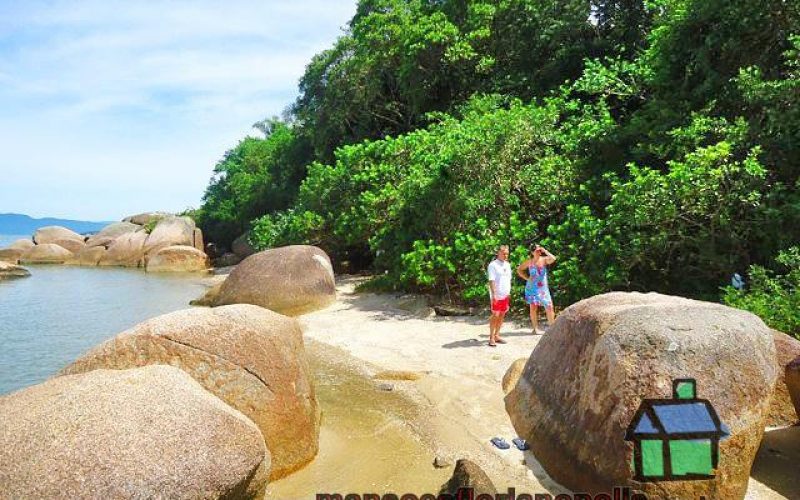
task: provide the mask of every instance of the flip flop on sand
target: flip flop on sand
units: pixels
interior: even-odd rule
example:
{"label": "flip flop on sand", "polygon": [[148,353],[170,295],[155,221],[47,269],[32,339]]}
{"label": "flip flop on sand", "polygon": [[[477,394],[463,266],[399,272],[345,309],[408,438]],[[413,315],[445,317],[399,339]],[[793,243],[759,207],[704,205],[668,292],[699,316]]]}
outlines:
{"label": "flip flop on sand", "polygon": [[496,344],[494,343],[489,342],[487,345],[490,347],[496,347]]}
{"label": "flip flop on sand", "polygon": [[502,450],[506,450],[510,448],[510,445],[501,437],[493,437],[491,440],[492,444],[493,444],[498,448]]}
{"label": "flip flop on sand", "polygon": [[507,342],[506,340],[501,338],[497,338],[496,341],[498,343],[502,344],[506,344]]}
{"label": "flip flop on sand", "polygon": [[517,437],[517,438],[512,439],[512,443],[516,446],[515,447],[521,451],[529,450],[529,446],[525,440],[521,438]]}

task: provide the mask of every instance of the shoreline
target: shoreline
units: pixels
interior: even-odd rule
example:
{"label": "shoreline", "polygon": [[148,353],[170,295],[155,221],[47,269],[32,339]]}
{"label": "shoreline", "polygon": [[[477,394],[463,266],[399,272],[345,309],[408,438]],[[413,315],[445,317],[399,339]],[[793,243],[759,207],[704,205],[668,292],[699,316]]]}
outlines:
{"label": "shoreline", "polygon": [[[358,369],[367,377],[373,378],[379,371],[415,372],[422,376],[417,380],[391,380],[394,390],[416,406],[418,416],[407,423],[430,450],[429,464],[438,456],[449,464],[445,470],[450,471],[457,458],[468,458],[483,468],[502,494],[512,487],[519,493],[549,493],[554,496],[569,491],[551,479],[530,451],[496,449],[489,441],[494,436],[501,436],[510,442],[516,435],[505,408],[501,379],[514,360],[528,357],[542,336],[532,334],[527,318],[506,320],[501,333],[509,343],[493,348],[486,346],[488,331],[486,317],[435,317],[424,302],[406,294],[355,292],[355,286],[367,277],[338,275],[336,279],[337,301],[327,308],[298,317],[306,339],[340,349],[360,365]],[[781,461],[781,457],[792,457],[794,434],[783,439],[774,438],[758,452],[753,470],[768,463],[770,468],[781,467],[786,473],[773,471],[774,477],[785,477],[784,481],[767,485],[751,477],[746,499],[789,499],[777,491],[792,491],[796,473],[790,461]],[[781,429],[766,429],[771,432]]]}

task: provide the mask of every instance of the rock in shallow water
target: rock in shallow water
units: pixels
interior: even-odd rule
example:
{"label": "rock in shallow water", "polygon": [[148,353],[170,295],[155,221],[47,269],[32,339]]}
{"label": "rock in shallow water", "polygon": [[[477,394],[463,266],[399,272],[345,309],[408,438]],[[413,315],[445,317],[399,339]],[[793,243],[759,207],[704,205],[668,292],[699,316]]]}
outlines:
{"label": "rock in shallow water", "polygon": [[160,363],[176,366],[188,373],[209,391],[251,419],[260,429],[272,454],[271,478],[277,479],[298,469],[313,459],[318,450],[319,423],[320,413],[315,394],[312,376],[306,359],[301,330],[297,321],[262,308],[250,305],[233,305],[211,309],[193,308],[162,315],[139,324],[91,350],[63,370],[62,374],[76,374],[102,368],[121,369]]}
{"label": "rock in shallow water", "polygon": [[6,262],[0,261],[0,281],[7,280],[16,279],[30,276],[30,272],[26,269],[17,265],[8,263]]}
{"label": "rock in shallow water", "polygon": [[169,246],[158,251],[155,255],[151,255],[147,260],[146,269],[147,272],[194,272],[207,270],[209,266],[208,258],[205,253],[193,247],[179,245],[181,246]]}
{"label": "rock in shallow water", "polygon": [[61,246],[51,243],[38,244],[23,253],[20,257],[20,263],[27,264],[62,264],[71,259],[74,254]]}
{"label": "rock in shallow water", "polygon": [[174,367],[156,365],[132,370],[98,370],[85,374],[60,377],[0,398],[0,417],[3,427],[0,437],[0,492],[10,498],[258,498],[263,494],[270,461],[260,432],[250,420],[207,392],[187,374]]}
{"label": "rock in shallow water", "polygon": [[33,241],[38,245],[53,243],[57,240],[71,240],[78,241],[82,243],[85,241],[85,237],[67,228],[60,226],[48,226],[37,229],[33,236]]}
{"label": "rock in shallow water", "polygon": [[[506,407],[517,432],[528,440],[538,460],[555,480],[574,491],[604,492],[615,486],[630,486],[656,498],[692,498],[723,499],[744,498],[750,469],[761,439],[777,374],[773,340],[769,329],[755,315],[720,305],[655,294],[611,293],[581,301],[562,313],[531,355],[516,386],[506,397]],[[696,378],[698,397],[709,400],[723,423],[730,427],[730,436],[719,443],[719,465],[714,479],[698,481],[635,482],[632,477],[633,442],[625,441],[626,430],[644,398],[671,398],[674,378]]]}

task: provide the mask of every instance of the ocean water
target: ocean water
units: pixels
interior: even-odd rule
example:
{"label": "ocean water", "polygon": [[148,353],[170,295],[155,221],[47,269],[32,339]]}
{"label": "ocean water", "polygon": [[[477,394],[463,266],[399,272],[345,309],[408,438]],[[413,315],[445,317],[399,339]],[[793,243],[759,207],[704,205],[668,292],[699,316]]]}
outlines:
{"label": "ocean water", "polygon": [[[188,302],[205,291],[201,275],[179,275],[149,274],[133,269],[56,266],[24,266],[32,272],[32,277],[8,281],[0,281],[0,395],[44,381],[93,346],[142,321],[161,314],[189,307]],[[19,238],[13,236],[8,243]]]}

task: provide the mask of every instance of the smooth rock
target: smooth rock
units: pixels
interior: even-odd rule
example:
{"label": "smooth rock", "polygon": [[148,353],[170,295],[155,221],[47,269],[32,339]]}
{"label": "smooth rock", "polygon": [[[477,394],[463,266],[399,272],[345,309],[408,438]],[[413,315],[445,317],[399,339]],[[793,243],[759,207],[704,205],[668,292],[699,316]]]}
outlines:
{"label": "smooth rock", "polygon": [[772,333],[777,355],[777,367],[779,378],[776,384],[769,415],[767,421],[767,426],[780,426],[793,425],[798,422],[798,415],[792,402],[786,379],[786,367],[795,359],[800,358],[800,341],[780,331],[772,330]]}
{"label": "smooth rock", "polygon": [[18,239],[11,244],[7,248],[11,249],[26,250],[34,246],[36,244],[30,239]]}
{"label": "smooth rock", "polygon": [[73,240],[83,242],[85,241],[85,237],[67,228],[59,226],[47,226],[36,230],[33,236],[33,241],[38,245],[53,243],[57,240]]}
{"label": "smooth rock", "polygon": [[194,244],[194,235],[195,223],[190,217],[168,217],[159,220],[155,227],[149,235],[144,245],[144,250],[146,254],[153,255],[163,248],[173,246],[188,246],[192,247]]}
{"label": "smooth rock", "polygon": [[140,267],[144,264],[144,244],[148,236],[145,230],[141,230],[136,232],[124,234],[116,239],[110,246],[99,262],[100,266]]}
{"label": "smooth rock", "polygon": [[66,263],[75,265],[86,266],[97,266],[99,263],[105,256],[107,252],[106,248],[102,246],[97,246],[89,247],[87,246],[74,255],[72,259]]}
{"label": "smooth rock", "polygon": [[187,246],[170,246],[160,250],[154,255],[150,256],[145,267],[147,272],[190,272],[203,271],[208,269],[209,265],[208,259],[205,253],[193,247]]}
{"label": "smooth rock", "polygon": [[30,272],[26,269],[17,265],[1,261],[0,262],[0,281],[15,279],[26,277],[30,276]]}
{"label": "smooth rock", "polygon": [[222,281],[215,284],[208,288],[204,294],[200,297],[191,301],[190,300],[190,305],[197,306],[204,306],[209,307],[213,305],[217,298],[221,289]]}
{"label": "smooth rock", "polygon": [[[685,498],[729,499],[744,498],[753,461],[762,437],[772,395],[777,378],[774,343],[769,328],[753,314],[725,306],[664,295],[616,292],[593,297],[572,305],[560,315],[532,353],[516,385],[505,399],[507,409],[517,433],[528,441],[537,459],[553,479],[572,491],[607,492],[614,486],[629,486],[654,498]],[[644,398],[671,400],[673,379],[695,378],[697,397],[709,400],[722,422],[730,428],[730,435],[719,443],[719,462],[714,479],[698,481],[635,482],[632,478],[633,442],[625,441],[626,431]]]}
{"label": "smooth rock", "polygon": [[195,248],[201,252],[205,253],[205,248],[202,230],[198,227],[195,227],[193,233],[193,244],[194,248]]}
{"label": "smooth rock", "polygon": [[62,264],[71,258],[73,254],[62,246],[51,243],[45,243],[43,244],[38,244],[23,253],[20,257],[20,263],[27,264]]}
{"label": "smooth rock", "polygon": [[272,454],[271,479],[277,479],[295,471],[313,459],[318,450],[320,408],[317,404],[311,372],[306,359],[301,329],[296,320],[253,305],[237,305],[217,308],[192,308],[152,318],[122,333],[91,350],[63,370],[62,374],[73,374],[103,368],[121,369],[152,364],[169,364],[180,368],[196,379],[204,388],[247,416],[259,427]]}
{"label": "smooth rock", "polygon": [[102,246],[107,247],[111,245],[116,239],[125,234],[132,233],[142,229],[141,225],[128,222],[115,222],[105,227],[100,231],[94,235],[90,236],[86,242],[86,247],[91,247]]}
{"label": "smooth rock", "polygon": [[4,498],[260,498],[265,488],[269,456],[258,428],[246,417],[207,392],[182,370],[169,366],[155,365],[131,370],[98,370],[85,374],[59,377],[0,398],[0,489]]}
{"label": "smooth rock", "polygon": [[21,256],[26,250],[21,249],[17,248],[6,248],[4,249],[0,249],[0,261],[16,264],[18,263]]}
{"label": "smooth rock", "polygon": [[327,254],[317,247],[302,245],[297,245],[268,250],[252,255],[237,265],[223,284],[215,305],[247,303],[261,306],[283,314],[295,316],[323,308],[335,301],[335,285],[333,271]]}
{"label": "smooth rock", "polygon": [[501,383],[504,394],[508,394],[516,385],[523,371],[524,367],[527,362],[528,358],[519,358],[512,363],[504,375]]}
{"label": "smooth rock", "polygon": [[236,238],[232,243],[231,251],[239,257],[244,260],[247,257],[256,253],[256,249],[251,245],[248,239],[250,234],[246,233]]}
{"label": "smooth rock", "polygon": [[[471,461],[466,459],[458,459],[452,476],[447,483],[443,484],[439,493],[441,495],[450,495],[456,498],[460,489],[473,489],[473,499],[480,495],[490,495],[493,499],[497,493],[497,489],[485,472],[478,465]],[[464,499],[469,497],[461,495]]]}
{"label": "smooth rock", "polygon": [[73,239],[56,239],[51,243],[58,245],[74,254],[80,252],[85,246],[85,242]]}
{"label": "smooth rock", "polygon": [[171,217],[173,215],[165,212],[147,212],[135,215],[126,217],[122,221],[139,225],[143,226],[150,223],[154,221],[158,221],[167,217]]}
{"label": "smooth rock", "polygon": [[800,418],[800,356],[787,365],[784,372],[786,385],[792,402],[796,411],[796,415]]}

